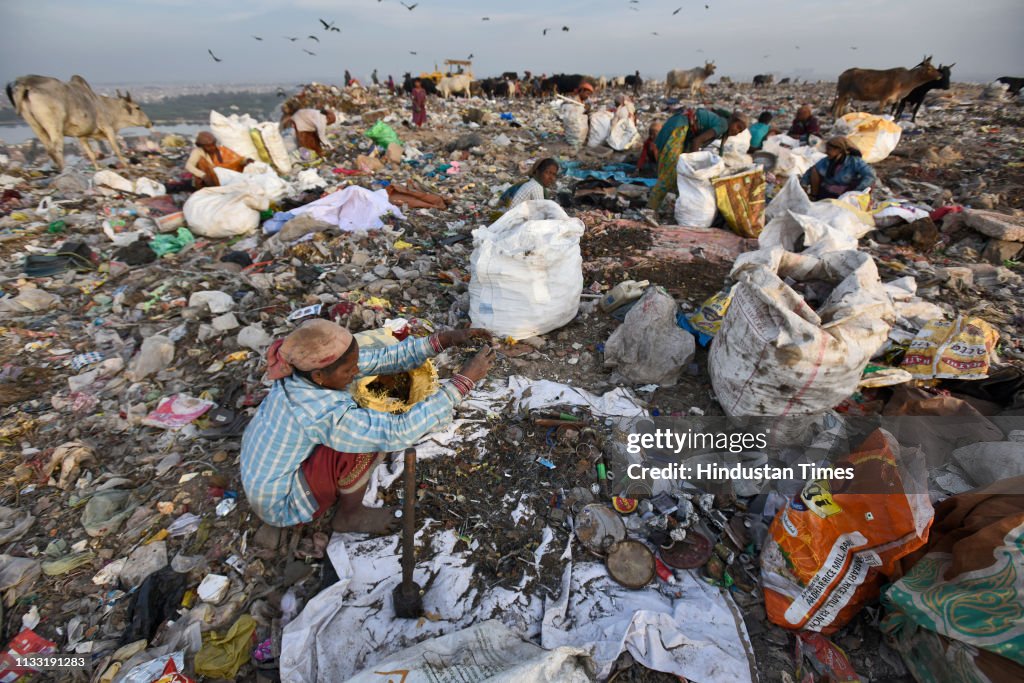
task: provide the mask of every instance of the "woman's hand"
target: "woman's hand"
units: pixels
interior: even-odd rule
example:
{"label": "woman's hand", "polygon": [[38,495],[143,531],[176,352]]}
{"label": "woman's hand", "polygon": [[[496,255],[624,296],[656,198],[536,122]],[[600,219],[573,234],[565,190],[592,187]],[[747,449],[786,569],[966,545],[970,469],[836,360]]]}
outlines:
{"label": "woman's hand", "polygon": [[438,333],[438,337],[442,347],[446,348],[459,347],[473,345],[475,340],[483,340],[489,342],[492,337],[490,332],[481,328],[467,328],[469,329],[449,330]]}
{"label": "woman's hand", "polygon": [[459,373],[476,383],[482,380],[487,374],[493,365],[495,358],[495,353],[493,347],[487,346],[483,348],[461,367]]}

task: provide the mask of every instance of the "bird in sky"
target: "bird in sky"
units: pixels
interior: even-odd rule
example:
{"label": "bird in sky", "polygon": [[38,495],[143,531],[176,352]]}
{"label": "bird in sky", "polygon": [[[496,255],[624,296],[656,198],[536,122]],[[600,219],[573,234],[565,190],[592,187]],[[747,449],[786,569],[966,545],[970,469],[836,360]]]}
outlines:
{"label": "bird in sky", "polygon": [[309,55],[316,56],[316,53],[313,52],[303,48],[302,51]]}
{"label": "bird in sky", "polygon": [[482,21],[488,21],[491,19],[488,17],[484,17],[483,16]]}
{"label": "bird in sky", "polygon": [[411,5],[407,5],[403,2],[399,3],[410,11],[414,10],[418,5],[420,3],[414,3]]}
{"label": "bird in sky", "polygon": [[415,51],[409,51],[409,54],[412,55],[417,55],[417,52]]}
{"label": "bird in sky", "polygon": [[223,60],[215,56],[211,49],[208,49],[208,52],[215,62],[220,62]]}
{"label": "bird in sky", "polygon": [[544,28],[542,31],[542,35],[546,35],[549,30],[552,30],[549,28]]}
{"label": "bird in sky", "polygon": [[681,6],[674,11],[672,13],[673,16],[677,15],[681,10],[682,8]]}
{"label": "bird in sky", "polygon": [[855,46],[851,46],[850,49],[852,50],[856,50],[859,48]]}
{"label": "bird in sky", "polygon": [[765,59],[770,57],[770,55],[768,54],[764,55],[763,54],[763,58],[765,58]]}
{"label": "bird in sky", "polygon": [[284,37],[284,38],[293,42],[297,41],[298,39],[298,37]]}
{"label": "bird in sky", "polygon": [[470,60],[474,58],[474,54],[471,53],[471,54],[465,59]]}
{"label": "bird in sky", "polygon": [[705,9],[708,10],[710,9],[709,5],[705,4]]}
{"label": "bird in sky", "polygon": [[252,37],[256,40],[261,41],[263,40],[263,38],[258,36],[253,35]]}
{"label": "bird in sky", "polygon": [[306,37],[320,43],[319,38],[313,35],[310,35]]}
{"label": "bird in sky", "polygon": [[651,35],[655,36],[659,36],[660,35],[656,32],[651,32]]}
{"label": "bird in sky", "polygon": [[568,32],[570,31],[569,27],[565,26],[563,26],[561,30],[564,32]]}
{"label": "bird in sky", "polygon": [[324,30],[338,30],[334,26],[334,22],[329,23],[322,19],[318,19],[322,25]]}

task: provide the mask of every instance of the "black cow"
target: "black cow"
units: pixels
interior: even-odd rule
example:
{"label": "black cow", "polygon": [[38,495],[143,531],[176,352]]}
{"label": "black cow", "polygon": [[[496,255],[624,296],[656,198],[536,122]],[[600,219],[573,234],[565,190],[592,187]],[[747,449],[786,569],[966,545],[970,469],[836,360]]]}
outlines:
{"label": "black cow", "polygon": [[753,79],[753,86],[763,86],[772,85],[774,82],[774,75],[770,74],[758,74]]}
{"label": "black cow", "polygon": [[779,85],[788,84],[791,82],[791,77],[787,77],[782,79],[779,81]]}
{"label": "black cow", "polygon": [[916,115],[924,100],[927,93],[934,89],[948,90],[950,86],[951,67],[956,63],[946,66],[940,65],[939,70],[943,76],[939,79],[935,80],[920,85],[915,88],[903,98],[900,101],[893,109],[893,115],[895,119],[899,119],[907,105],[911,105],[912,117],[911,121],[916,121]]}
{"label": "black cow", "polygon": [[570,93],[578,89],[583,82],[586,81],[586,77],[579,74],[568,75],[562,74],[557,74],[542,81],[541,89],[544,94]]}
{"label": "black cow", "polygon": [[474,83],[474,85],[478,85],[481,92],[488,98],[501,97],[509,97],[513,95],[512,86],[505,78],[487,78]]}
{"label": "black cow", "polygon": [[405,93],[411,93],[416,80],[420,80],[421,83],[425,91],[430,95],[437,95],[437,89],[436,85],[431,79],[425,78],[419,78],[419,79],[411,77],[410,73],[406,72],[403,76],[403,81],[402,88]]}
{"label": "black cow", "polygon": [[643,86],[643,81],[639,74],[638,70],[632,75],[628,75],[624,77],[625,86],[632,88],[634,95],[638,95],[641,91]]}
{"label": "black cow", "polygon": [[519,77],[517,72],[503,72],[500,78],[506,80],[514,81],[518,81]]}
{"label": "black cow", "polygon": [[1024,78],[1003,76],[997,79],[997,82],[1003,83],[1009,86],[1008,94],[1015,95],[1024,87]]}

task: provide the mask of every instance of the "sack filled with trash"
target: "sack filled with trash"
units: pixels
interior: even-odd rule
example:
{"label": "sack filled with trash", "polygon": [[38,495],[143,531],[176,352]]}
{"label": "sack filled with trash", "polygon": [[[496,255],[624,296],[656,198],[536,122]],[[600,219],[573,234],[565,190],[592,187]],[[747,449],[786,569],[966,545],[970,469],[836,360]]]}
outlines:
{"label": "sack filled with trash", "polygon": [[732,300],[710,352],[709,371],[714,391],[727,416],[774,416],[818,414],[832,408],[855,391],[868,362],[886,340],[897,313],[880,280],[876,264],[869,254],[852,250],[831,252],[819,255],[797,254],[777,248],[745,253],[738,258],[730,275],[737,281]]}
{"label": "sack filled with trash", "polygon": [[521,339],[545,333],[563,326],[576,316],[583,287],[582,260],[579,241],[585,229],[581,220],[571,217],[553,201],[541,200],[524,202],[511,209],[493,224],[473,231],[474,249],[471,257],[470,316],[474,326],[485,328],[500,336]]}

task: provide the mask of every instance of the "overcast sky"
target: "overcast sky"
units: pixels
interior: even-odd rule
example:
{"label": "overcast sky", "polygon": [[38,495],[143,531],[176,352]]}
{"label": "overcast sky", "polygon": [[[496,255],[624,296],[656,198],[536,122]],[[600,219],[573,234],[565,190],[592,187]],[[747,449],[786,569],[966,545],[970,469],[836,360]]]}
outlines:
{"label": "overcast sky", "polygon": [[[0,78],[4,83],[29,72],[66,78],[77,72],[93,83],[203,83],[340,81],[344,68],[363,78],[376,66],[382,79],[389,73],[429,71],[446,58],[463,59],[473,53],[475,76],[493,75],[505,70],[602,74],[641,73],[663,79],[668,68],[691,68],[713,58],[721,75],[746,78],[752,74],[807,75],[832,80],[847,67],[883,68],[915,65],[924,54],[933,54],[936,64],[956,62],[953,80],[984,81],[1002,75],[1024,76],[1024,2],[1020,0],[798,0],[497,0],[420,0],[412,12],[395,0],[107,0],[0,0]],[[339,26],[341,33],[324,31],[320,17]],[[223,61],[215,64],[207,48]]]}

